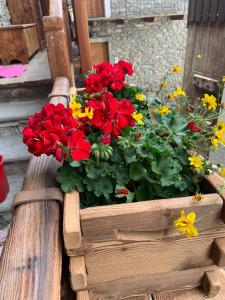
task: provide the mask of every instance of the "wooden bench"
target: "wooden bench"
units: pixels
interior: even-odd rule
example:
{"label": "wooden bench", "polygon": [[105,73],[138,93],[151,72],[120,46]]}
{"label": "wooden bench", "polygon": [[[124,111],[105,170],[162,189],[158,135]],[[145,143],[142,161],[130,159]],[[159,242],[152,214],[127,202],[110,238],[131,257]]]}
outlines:
{"label": "wooden bench", "polygon": [[5,65],[10,64],[13,60],[19,61],[24,64],[29,64],[29,59],[35,52],[39,50],[40,46],[36,26],[36,24],[26,24],[24,25],[16,25],[6,26],[0,27],[0,39],[1,43],[0,52],[0,60],[4,66]]}

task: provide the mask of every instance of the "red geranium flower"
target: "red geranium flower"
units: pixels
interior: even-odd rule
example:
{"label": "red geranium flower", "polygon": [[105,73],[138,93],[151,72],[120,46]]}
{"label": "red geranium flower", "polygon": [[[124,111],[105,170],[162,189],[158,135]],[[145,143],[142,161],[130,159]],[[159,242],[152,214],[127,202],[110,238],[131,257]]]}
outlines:
{"label": "red geranium flower", "polygon": [[69,139],[68,144],[69,148],[72,150],[71,155],[74,160],[87,160],[90,156],[91,145],[88,141],[84,139],[84,132],[81,131],[81,130],[78,130],[74,131]]}
{"label": "red geranium flower", "polygon": [[101,142],[104,144],[110,144],[111,140],[110,135],[106,135],[108,136],[104,136],[101,138]]}
{"label": "red geranium flower", "polygon": [[121,194],[128,195],[129,191],[125,189],[120,189],[116,191],[117,194]]}
{"label": "red geranium flower", "polygon": [[188,127],[191,131],[196,132],[201,132],[202,130],[202,124],[200,124],[197,126],[194,120],[192,120],[188,123]]}

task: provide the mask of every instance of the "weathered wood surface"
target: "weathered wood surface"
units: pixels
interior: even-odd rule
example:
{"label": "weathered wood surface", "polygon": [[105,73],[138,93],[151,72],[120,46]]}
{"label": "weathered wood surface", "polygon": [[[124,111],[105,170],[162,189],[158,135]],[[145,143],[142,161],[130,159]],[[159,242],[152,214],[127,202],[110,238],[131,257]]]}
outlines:
{"label": "weathered wood surface", "polygon": [[217,296],[219,293],[221,288],[221,284],[219,278],[219,270],[214,270],[216,271],[210,271],[205,273],[203,277],[202,284],[202,288],[206,295],[210,298]]}
{"label": "weathered wood surface", "polygon": [[[4,91],[1,90],[3,89],[10,88],[11,93],[13,97],[16,91],[17,90],[11,88],[14,88],[24,86],[32,86],[48,85],[52,84],[51,76],[49,66],[48,60],[47,53],[48,52],[44,51],[36,54],[30,61],[26,71],[19,77],[11,78],[1,78],[0,83],[0,94],[2,95]],[[27,91],[28,96],[29,95],[29,91]]]}
{"label": "weathered wood surface", "polygon": [[0,38],[1,42],[0,53],[0,60],[3,64],[8,65],[14,60],[20,61],[24,64],[29,64],[29,57],[35,53],[40,47],[40,44],[38,38],[36,26],[35,24],[28,25],[0,27]]}
{"label": "weathered wood surface", "polygon": [[71,193],[66,194],[64,201],[64,212],[63,229],[64,241],[65,247],[67,250],[80,248],[81,244],[81,238],[80,217],[80,206],[79,193],[75,191]]}
{"label": "weathered wood surface", "polygon": [[[189,25],[188,30],[186,58],[185,62],[184,75],[183,85],[188,94],[192,97],[201,96],[204,92],[204,90],[199,88],[192,85],[193,81],[193,75],[196,74],[205,76],[211,78],[215,80],[220,80],[225,73],[225,61],[217,58],[223,56],[225,44],[225,39],[223,38],[225,33],[225,26],[221,26],[221,24],[215,23],[209,23],[205,24],[200,23],[198,24]],[[201,60],[196,56],[201,53]]]}
{"label": "weathered wood surface", "polygon": [[[154,295],[154,300],[201,300],[208,299],[208,297],[207,297],[202,289],[197,288],[195,289],[191,289],[176,291],[164,293],[158,293]],[[225,298],[225,274],[224,270],[219,270],[218,272],[219,280],[221,287],[219,294],[212,298],[214,300],[224,300]]]}
{"label": "weathered wood surface", "polygon": [[200,268],[181,271],[174,271],[169,273],[159,274],[141,274],[138,278],[135,276],[127,278],[123,278],[119,280],[109,281],[111,282],[104,281],[100,283],[96,284],[88,284],[88,289],[93,293],[99,295],[105,296],[110,295],[116,299],[121,298],[132,295],[139,294],[155,294],[160,292],[171,291],[179,289],[183,290],[183,289],[199,287],[201,283],[203,276],[206,271],[215,270],[215,266],[210,267]]}
{"label": "weathered wood surface", "polygon": [[[103,206],[84,209],[80,211],[81,224],[81,228],[83,236],[86,241],[92,241],[116,239],[127,240],[136,240],[130,235],[135,235],[135,231],[144,231],[144,235],[147,235],[147,239],[154,238],[155,236],[154,232],[156,232],[156,236],[170,236],[169,229],[174,229],[173,225],[173,221],[179,217],[181,210],[185,210],[186,213],[194,210],[200,219],[197,225],[199,230],[205,230],[220,221],[220,216],[223,203],[222,199],[216,194],[204,195],[204,201],[198,202],[193,201],[192,197],[187,197],[171,199],[166,199],[133,203],[107,206]],[[140,236],[142,240],[144,239]]]}
{"label": "weathered wood surface", "polygon": [[[19,206],[15,211],[9,233],[1,259],[0,266],[0,299],[4,299],[51,300],[55,300],[60,299],[61,265],[62,261],[61,213],[60,204],[55,201],[42,202],[32,203]],[[54,158],[44,156],[37,158],[32,158],[23,184],[22,190],[33,190],[48,187],[53,187],[56,185],[55,180],[56,171],[58,164]],[[68,93],[69,89],[68,80],[64,78],[58,78],[53,91]],[[67,104],[65,97],[56,97],[52,99],[52,103],[59,103]]]}
{"label": "weathered wood surface", "polygon": [[69,50],[68,45],[68,39],[67,34],[66,23],[64,19],[63,8],[62,0],[56,0],[58,1],[50,0],[50,15],[43,17],[43,23],[46,41],[47,45],[47,49],[49,62],[52,78],[55,79],[62,76],[69,79],[70,85],[74,85],[73,71],[71,67],[71,62]]}
{"label": "weathered wood surface", "polygon": [[90,70],[91,70],[91,53],[89,37],[88,17],[87,4],[87,0],[73,0],[72,2],[76,19],[75,18],[76,24],[76,30],[78,41],[80,57],[81,63],[82,73],[85,74]]}
{"label": "weathered wood surface", "polygon": [[83,256],[79,256],[75,257],[72,257],[70,260],[70,267],[71,281],[71,285],[74,291],[75,290],[85,290],[87,287],[87,278],[86,269],[85,260]]}

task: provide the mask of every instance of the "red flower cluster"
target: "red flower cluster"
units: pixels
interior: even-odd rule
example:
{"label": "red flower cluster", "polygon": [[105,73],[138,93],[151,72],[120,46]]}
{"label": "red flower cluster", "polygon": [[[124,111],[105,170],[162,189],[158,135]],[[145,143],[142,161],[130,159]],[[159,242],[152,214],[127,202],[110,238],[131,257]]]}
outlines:
{"label": "red flower cluster", "polygon": [[[89,142],[84,139],[84,133],[80,130],[78,130],[78,123],[72,116],[72,110],[66,108],[61,104],[55,105],[51,104],[47,104],[42,108],[41,112],[35,113],[34,117],[29,119],[28,125],[23,129],[23,141],[28,146],[28,150],[36,156],[40,156],[41,154],[54,155],[59,162],[64,158],[69,158],[68,146],[72,149],[72,157],[77,160],[88,159],[89,157],[91,146]],[[67,151],[63,151],[66,147]]]}
{"label": "red flower cluster", "polygon": [[191,120],[188,124],[188,128],[193,132],[201,132],[202,130],[202,124],[196,125],[195,121],[193,120]]}
{"label": "red flower cluster", "polygon": [[127,74],[132,77],[133,71],[132,64],[129,63],[125,61],[122,60],[117,63],[113,65],[113,64],[106,62],[104,62],[100,64],[93,67],[95,73],[90,74],[84,82],[86,89],[89,93],[101,92],[104,88],[108,88],[114,90],[120,90],[126,85],[125,82],[125,75]]}
{"label": "red flower cluster", "polygon": [[132,128],[135,124],[132,115],[135,109],[129,100],[123,99],[120,101],[116,98],[109,92],[105,92],[99,99],[100,100],[95,99],[88,102],[87,106],[94,109],[94,113],[93,117],[90,121],[93,126],[98,128],[104,133],[109,135],[110,134],[116,137],[119,135],[123,128],[130,126]]}

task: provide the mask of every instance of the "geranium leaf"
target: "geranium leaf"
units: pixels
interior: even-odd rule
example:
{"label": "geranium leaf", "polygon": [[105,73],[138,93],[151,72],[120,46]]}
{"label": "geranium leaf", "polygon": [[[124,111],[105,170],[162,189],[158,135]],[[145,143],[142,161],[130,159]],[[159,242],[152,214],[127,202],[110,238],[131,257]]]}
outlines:
{"label": "geranium leaf", "polygon": [[146,177],[147,176],[147,172],[145,168],[139,163],[133,163],[130,168],[130,173],[129,171],[130,178],[136,181],[138,181]]}
{"label": "geranium leaf", "polygon": [[78,173],[76,169],[67,164],[63,164],[65,165],[61,168],[60,168],[57,176],[57,180],[61,185],[62,190],[66,193],[70,192],[74,189],[76,188],[79,192],[83,192],[84,191],[83,180],[82,176],[79,174]]}

